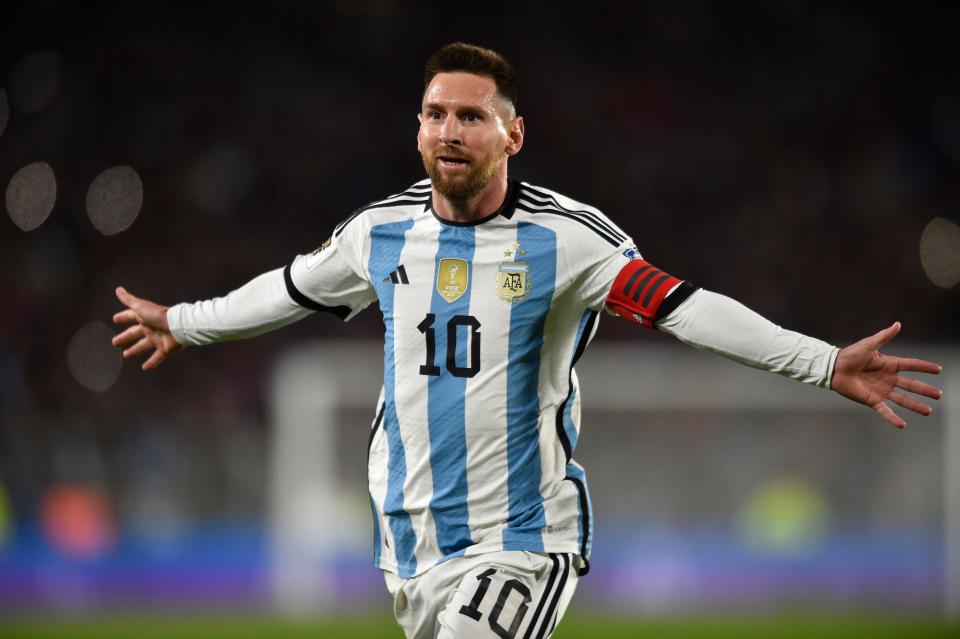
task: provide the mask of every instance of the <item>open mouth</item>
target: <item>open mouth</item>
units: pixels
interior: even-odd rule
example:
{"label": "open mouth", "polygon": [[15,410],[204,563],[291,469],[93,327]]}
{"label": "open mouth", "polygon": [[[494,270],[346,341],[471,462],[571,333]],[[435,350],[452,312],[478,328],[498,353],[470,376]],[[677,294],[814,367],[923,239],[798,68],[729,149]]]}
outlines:
{"label": "open mouth", "polygon": [[461,157],[451,156],[437,156],[438,164],[447,167],[456,167],[465,166],[470,163],[467,159]]}

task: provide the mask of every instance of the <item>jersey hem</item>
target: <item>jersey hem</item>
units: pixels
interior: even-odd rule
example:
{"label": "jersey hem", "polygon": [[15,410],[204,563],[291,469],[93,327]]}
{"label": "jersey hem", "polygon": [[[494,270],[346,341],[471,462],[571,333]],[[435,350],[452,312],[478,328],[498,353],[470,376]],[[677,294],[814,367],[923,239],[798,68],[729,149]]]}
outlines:
{"label": "jersey hem", "polygon": [[[405,579],[413,578],[423,574],[432,568],[452,559],[463,557],[474,557],[478,555],[504,551],[503,543],[479,543],[458,552],[441,557],[430,563],[422,566],[418,563],[416,570],[407,577],[401,576],[399,566],[394,562],[385,561],[381,555],[380,561],[374,561],[374,566],[379,569],[388,572]],[[542,553],[568,553],[574,555],[582,566],[589,566],[589,558],[580,554],[580,544],[576,541],[571,541],[553,544],[545,544],[541,547],[520,547],[512,548],[508,550]]]}

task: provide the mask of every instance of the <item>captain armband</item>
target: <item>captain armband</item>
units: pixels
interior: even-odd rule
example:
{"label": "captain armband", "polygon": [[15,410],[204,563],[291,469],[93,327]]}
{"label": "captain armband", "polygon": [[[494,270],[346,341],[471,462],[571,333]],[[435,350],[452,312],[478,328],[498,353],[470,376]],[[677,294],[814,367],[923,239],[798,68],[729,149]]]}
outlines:
{"label": "captain armband", "polygon": [[615,279],[611,290],[606,300],[607,309],[629,320],[651,329],[655,328],[655,323],[670,313],[692,293],[696,290],[692,284],[674,277],[658,269],[643,259],[634,259],[625,265]]}

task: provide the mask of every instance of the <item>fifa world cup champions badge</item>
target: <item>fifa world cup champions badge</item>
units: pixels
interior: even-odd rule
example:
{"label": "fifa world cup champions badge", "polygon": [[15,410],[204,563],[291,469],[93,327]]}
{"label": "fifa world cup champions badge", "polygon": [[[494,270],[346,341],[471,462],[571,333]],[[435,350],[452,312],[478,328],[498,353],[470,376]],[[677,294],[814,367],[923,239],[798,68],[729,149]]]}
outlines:
{"label": "fifa world cup champions badge", "polygon": [[439,272],[436,281],[438,293],[448,302],[453,302],[459,298],[466,292],[468,285],[468,264],[466,260],[457,258],[441,258],[439,266]]}
{"label": "fifa world cup champions badge", "polygon": [[[532,284],[528,264],[517,261],[505,261],[500,264],[497,274],[497,291],[500,298],[509,302],[518,302],[527,298]],[[526,254],[518,243],[514,243],[513,250],[508,250],[504,252],[505,257],[523,258]]]}

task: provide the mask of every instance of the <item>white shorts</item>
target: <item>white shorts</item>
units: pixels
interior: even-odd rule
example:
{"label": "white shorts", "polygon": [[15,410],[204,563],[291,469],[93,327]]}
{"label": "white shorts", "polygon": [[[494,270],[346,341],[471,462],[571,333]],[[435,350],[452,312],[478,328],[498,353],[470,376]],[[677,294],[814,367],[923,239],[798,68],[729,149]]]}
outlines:
{"label": "white shorts", "polygon": [[502,551],[467,557],[457,557],[435,566],[418,576],[406,580],[390,572],[384,572],[387,587],[394,599],[394,614],[408,639],[542,639],[550,636],[566,609],[577,583],[579,557],[571,554],[545,554],[520,551]]}

